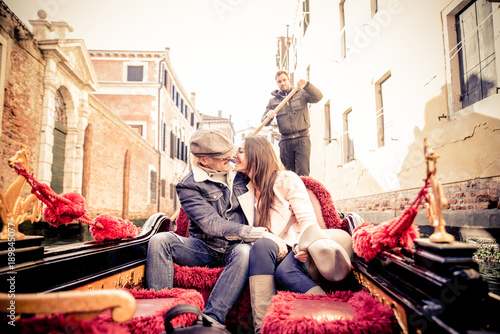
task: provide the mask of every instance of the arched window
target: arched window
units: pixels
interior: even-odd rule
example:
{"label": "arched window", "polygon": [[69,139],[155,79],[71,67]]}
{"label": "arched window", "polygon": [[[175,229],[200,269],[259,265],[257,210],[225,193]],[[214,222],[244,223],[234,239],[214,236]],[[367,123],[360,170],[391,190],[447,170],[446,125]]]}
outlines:
{"label": "arched window", "polygon": [[67,119],[66,106],[61,92],[58,90],[55,96],[55,117],[54,136],[53,155],[51,188],[58,194],[62,193],[64,189],[63,187],[65,154],[65,147],[67,131]]}
{"label": "arched window", "polygon": [[59,89],[56,93],[55,100],[55,119],[56,123],[60,123],[65,126],[67,125],[67,121],[66,106],[62,95]]}

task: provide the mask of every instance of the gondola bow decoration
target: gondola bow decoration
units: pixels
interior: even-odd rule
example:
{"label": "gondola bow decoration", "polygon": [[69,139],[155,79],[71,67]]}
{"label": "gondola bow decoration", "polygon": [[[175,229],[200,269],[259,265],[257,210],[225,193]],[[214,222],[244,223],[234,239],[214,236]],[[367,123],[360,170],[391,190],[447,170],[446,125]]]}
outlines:
{"label": "gondola bow decoration", "polygon": [[84,223],[90,226],[90,232],[95,241],[104,241],[136,237],[140,230],[128,220],[115,217],[109,214],[102,214],[93,219],[87,216],[88,211],[85,204],[85,200],[78,192],[72,192],[59,195],[54,192],[48,185],[38,182],[21,164],[15,164],[13,167],[18,174],[26,178],[27,182],[32,188],[31,193],[46,205],[46,207],[43,212],[43,217],[46,222],[52,226],[57,227],[61,225],[67,225],[74,220]]}
{"label": "gondola bow decoration", "polygon": [[[357,255],[369,261],[382,251],[402,248],[411,249],[414,245],[414,240],[420,237],[420,233],[418,227],[413,223],[418,212],[418,208],[422,204],[426,211],[430,223],[435,229],[435,233],[428,238],[435,242],[450,242],[454,240],[454,237],[446,232],[444,228],[445,223],[442,217],[442,209],[447,208],[447,202],[443,195],[441,184],[435,179],[436,169],[436,160],[440,156],[429,148],[428,140],[424,139],[424,151],[427,167],[427,175],[424,185],[419,192],[417,197],[409,208],[406,208],[400,216],[389,221],[376,225],[369,222],[365,222],[355,228],[352,235],[353,241],[353,248]],[[428,190],[431,186],[432,191]]]}

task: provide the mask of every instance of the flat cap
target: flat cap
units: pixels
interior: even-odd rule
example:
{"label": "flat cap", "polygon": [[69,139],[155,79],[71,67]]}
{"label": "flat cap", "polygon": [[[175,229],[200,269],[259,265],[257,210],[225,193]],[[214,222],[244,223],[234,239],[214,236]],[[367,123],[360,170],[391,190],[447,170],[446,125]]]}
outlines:
{"label": "flat cap", "polygon": [[216,129],[202,129],[195,132],[192,136],[190,142],[190,150],[192,154],[198,157],[209,157],[223,159],[236,154],[237,148],[223,131],[215,128]]}

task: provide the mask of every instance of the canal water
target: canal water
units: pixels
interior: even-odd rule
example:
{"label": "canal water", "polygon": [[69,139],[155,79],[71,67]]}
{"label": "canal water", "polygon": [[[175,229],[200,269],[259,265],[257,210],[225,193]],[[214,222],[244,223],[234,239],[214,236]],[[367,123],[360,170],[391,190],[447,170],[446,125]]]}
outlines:
{"label": "canal water", "polygon": [[486,282],[487,280],[490,292],[494,293],[500,296],[500,262],[479,262],[479,271]]}
{"label": "canal water", "polygon": [[[500,250],[499,246],[500,236],[500,229],[477,230],[473,231],[465,229],[447,227],[447,231],[455,237],[455,240],[476,246],[477,249],[473,257],[474,261],[478,264],[478,270],[482,277],[488,284],[490,292],[492,292],[500,296]],[[430,226],[419,226],[421,238],[427,238],[434,232],[434,228]]]}

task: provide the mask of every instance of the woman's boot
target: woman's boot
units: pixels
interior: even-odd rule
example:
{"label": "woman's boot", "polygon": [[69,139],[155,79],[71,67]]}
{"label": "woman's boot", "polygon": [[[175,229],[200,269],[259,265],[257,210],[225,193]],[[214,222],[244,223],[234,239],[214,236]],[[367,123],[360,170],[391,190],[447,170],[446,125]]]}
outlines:
{"label": "woman's boot", "polygon": [[307,291],[307,292],[304,293],[307,295],[326,295],[325,291],[320,287],[316,285],[317,286],[315,286]]}
{"label": "woman's boot", "polygon": [[270,306],[272,297],[276,294],[274,275],[256,275],[249,277],[249,283],[251,300],[252,312],[254,327],[254,333],[260,333],[261,331],[262,321],[264,317],[268,307]]}

